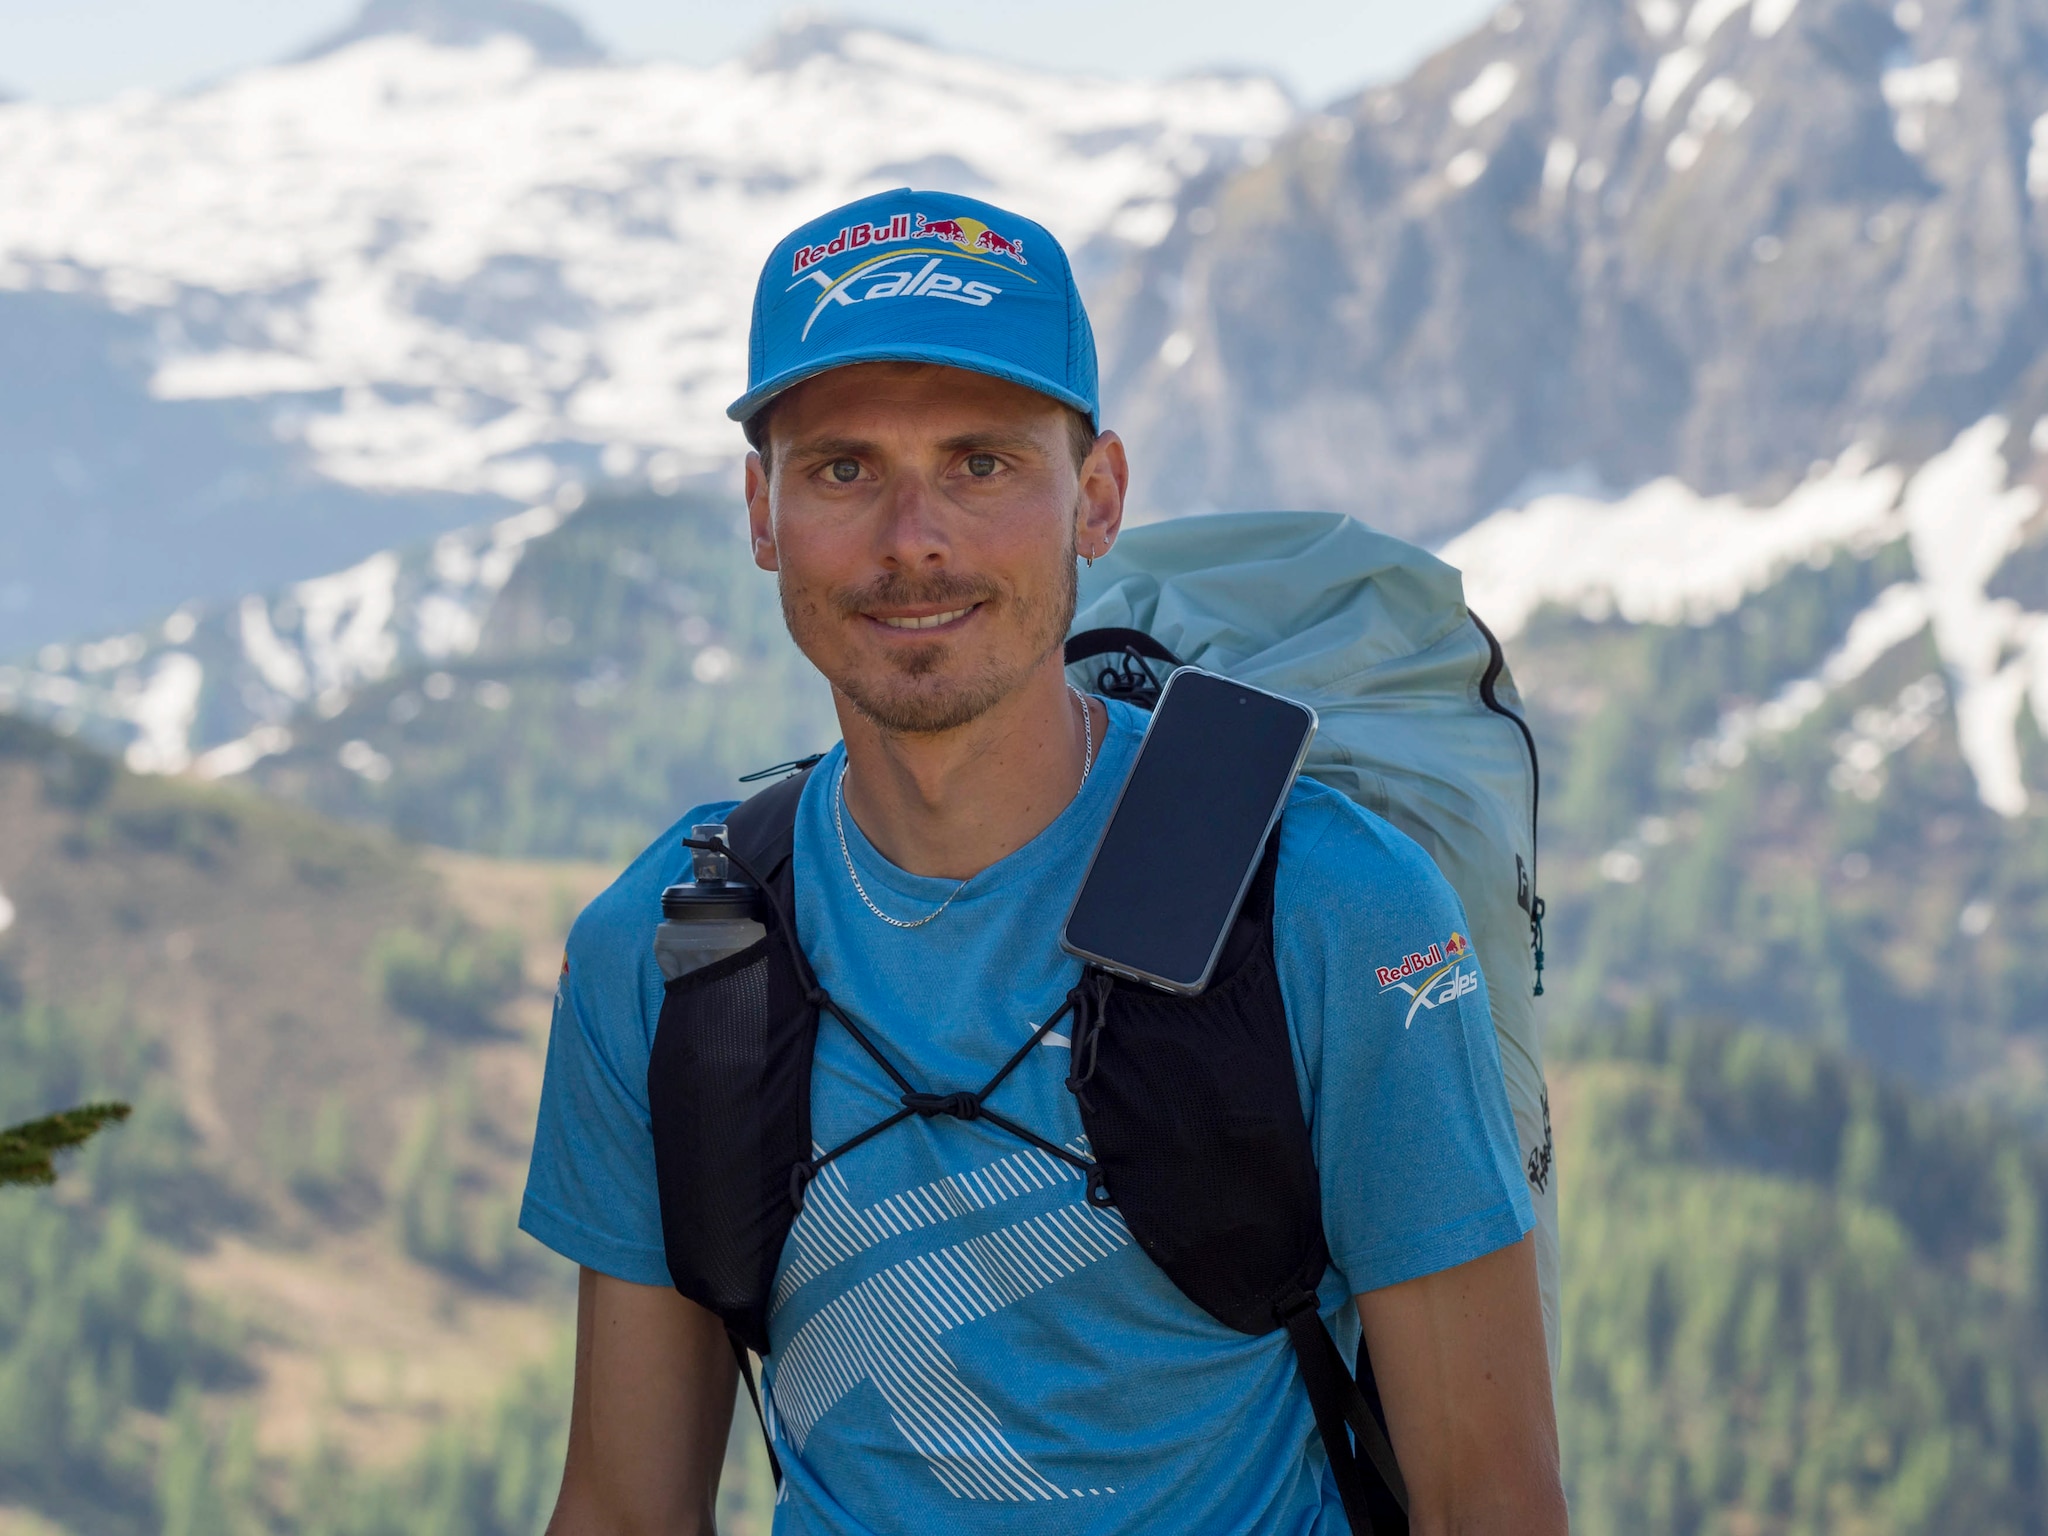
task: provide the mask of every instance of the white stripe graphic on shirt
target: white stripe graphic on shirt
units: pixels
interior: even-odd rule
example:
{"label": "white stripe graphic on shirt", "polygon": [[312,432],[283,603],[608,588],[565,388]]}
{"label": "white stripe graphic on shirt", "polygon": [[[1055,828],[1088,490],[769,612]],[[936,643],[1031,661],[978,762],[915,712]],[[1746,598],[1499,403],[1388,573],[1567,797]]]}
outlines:
{"label": "white stripe graphic on shirt", "polygon": [[786,1437],[799,1453],[822,1417],[863,1381],[872,1382],[889,1407],[892,1422],[924,1459],[941,1485],[958,1498],[1015,1502],[1114,1494],[1115,1488],[1063,1488],[1047,1479],[1009,1443],[993,1410],[965,1384],[939,1336],[1028,1297],[1131,1244],[1121,1216],[1082,1201],[905,1261],[871,1275],[820,1309],[779,1352],[772,1390],[777,1438]]}
{"label": "white stripe graphic on shirt", "polygon": [[[837,1164],[826,1164],[806,1190],[804,1206],[789,1234],[789,1252],[777,1279],[771,1302],[771,1315],[781,1309],[802,1287],[840,1263],[893,1236],[939,1224],[1080,1177],[1077,1169],[1033,1147],[979,1168],[946,1176],[861,1209],[854,1206],[848,1185]],[[1088,1155],[1085,1136],[1068,1145],[1078,1155]],[[814,1157],[824,1150],[814,1145]]]}

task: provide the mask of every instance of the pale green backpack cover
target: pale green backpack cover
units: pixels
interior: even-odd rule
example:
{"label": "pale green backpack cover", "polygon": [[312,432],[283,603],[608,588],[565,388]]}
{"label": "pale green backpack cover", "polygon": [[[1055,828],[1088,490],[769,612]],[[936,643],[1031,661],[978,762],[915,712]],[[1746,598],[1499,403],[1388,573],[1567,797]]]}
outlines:
{"label": "pale green backpack cover", "polygon": [[[1311,705],[1321,722],[1304,771],[1399,828],[1427,851],[1463,901],[1487,991],[1537,1226],[1537,1257],[1547,1343],[1554,1372],[1558,1345],[1558,1247],[1556,1185],[1535,993],[1537,765],[1518,718],[1522,706],[1503,660],[1465,605],[1460,572],[1413,545],[1328,513],[1256,512],[1185,517],[1126,530],[1112,552],[1082,572],[1074,633],[1108,626],[1143,630],[1184,661]],[[1082,687],[1094,687],[1108,658],[1076,663],[1069,675]],[[1360,985],[1370,983],[1368,957],[1360,956]],[[1495,710],[1481,694],[1490,673]]]}

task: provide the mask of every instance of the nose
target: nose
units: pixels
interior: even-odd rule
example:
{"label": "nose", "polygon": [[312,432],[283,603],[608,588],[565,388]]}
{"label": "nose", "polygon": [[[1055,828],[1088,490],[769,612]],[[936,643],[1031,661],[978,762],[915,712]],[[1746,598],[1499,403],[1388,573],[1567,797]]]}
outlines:
{"label": "nose", "polygon": [[921,474],[900,472],[891,477],[875,504],[877,520],[877,557],[884,566],[912,573],[943,569],[949,563],[951,548],[946,532],[942,498]]}

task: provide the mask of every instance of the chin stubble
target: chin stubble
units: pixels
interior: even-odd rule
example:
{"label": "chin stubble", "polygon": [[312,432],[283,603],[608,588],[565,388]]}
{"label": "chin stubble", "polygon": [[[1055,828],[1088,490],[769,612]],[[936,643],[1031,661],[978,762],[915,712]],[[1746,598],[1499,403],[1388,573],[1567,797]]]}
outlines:
{"label": "chin stubble", "polygon": [[[888,673],[827,678],[864,718],[885,732],[910,735],[937,734],[965,726],[1001,702],[1063,641],[1077,603],[1078,573],[1074,541],[1069,537],[1062,574],[1043,601],[1022,601],[987,582],[944,576],[917,580],[893,574],[867,586],[832,595],[831,606],[841,618],[858,614],[875,605],[943,604],[958,607],[978,603],[997,610],[1011,609],[1032,643],[1027,657],[1017,666],[1004,666],[1001,656],[992,658],[948,686],[943,679],[934,680],[947,659],[948,647],[942,640],[901,653]],[[801,651],[812,654],[805,638],[814,631],[818,602],[796,600],[778,577],[785,623]]]}

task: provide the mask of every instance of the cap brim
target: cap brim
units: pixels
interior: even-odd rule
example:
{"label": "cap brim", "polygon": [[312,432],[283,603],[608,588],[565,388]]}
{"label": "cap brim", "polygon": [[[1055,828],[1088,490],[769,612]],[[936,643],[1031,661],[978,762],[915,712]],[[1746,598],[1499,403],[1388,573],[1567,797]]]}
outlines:
{"label": "cap brim", "polygon": [[1073,391],[1040,374],[987,354],[964,348],[935,345],[878,344],[826,355],[771,377],[730,405],[726,413],[733,421],[744,422],[781,393],[810,378],[849,365],[873,362],[908,362],[938,364],[999,378],[1046,395],[1080,412],[1093,426],[1100,427],[1092,403]]}

